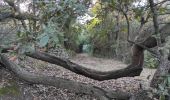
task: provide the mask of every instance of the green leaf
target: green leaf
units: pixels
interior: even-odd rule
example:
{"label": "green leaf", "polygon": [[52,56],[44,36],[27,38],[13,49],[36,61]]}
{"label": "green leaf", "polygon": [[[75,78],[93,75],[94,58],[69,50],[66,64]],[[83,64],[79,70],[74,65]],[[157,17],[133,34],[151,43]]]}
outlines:
{"label": "green leaf", "polygon": [[166,12],[166,8],[159,8],[159,12],[161,13],[165,13]]}
{"label": "green leaf", "polygon": [[48,34],[44,33],[40,35],[36,38],[39,39],[40,39],[47,35]]}
{"label": "green leaf", "polygon": [[159,100],[165,100],[165,95],[160,95]]}
{"label": "green leaf", "polygon": [[163,91],[165,86],[163,84],[159,84],[159,88],[162,92]]}
{"label": "green leaf", "polygon": [[168,86],[170,86],[170,77],[169,75],[167,79],[168,81]]}
{"label": "green leaf", "polygon": [[47,46],[47,44],[49,40],[49,36],[47,35],[46,35],[40,39],[40,44],[39,42],[40,47],[44,47],[46,44]]}
{"label": "green leaf", "polygon": [[0,46],[0,53],[2,53],[2,49],[3,50]]}

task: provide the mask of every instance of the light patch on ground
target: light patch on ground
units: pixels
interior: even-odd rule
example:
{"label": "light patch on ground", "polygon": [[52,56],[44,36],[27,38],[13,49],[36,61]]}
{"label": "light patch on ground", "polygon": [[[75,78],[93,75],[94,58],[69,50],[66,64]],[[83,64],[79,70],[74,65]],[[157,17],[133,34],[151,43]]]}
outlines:
{"label": "light patch on ground", "polygon": [[[100,71],[108,71],[121,69],[127,67],[127,64],[124,64],[124,63],[114,59],[98,58],[90,56],[86,54],[79,54],[73,58],[72,57],[72,61],[78,64],[88,68],[93,69]],[[141,79],[148,80],[149,77],[149,80],[152,79],[153,76],[156,70],[154,69],[152,69],[144,68],[140,76],[138,76],[135,78]]]}

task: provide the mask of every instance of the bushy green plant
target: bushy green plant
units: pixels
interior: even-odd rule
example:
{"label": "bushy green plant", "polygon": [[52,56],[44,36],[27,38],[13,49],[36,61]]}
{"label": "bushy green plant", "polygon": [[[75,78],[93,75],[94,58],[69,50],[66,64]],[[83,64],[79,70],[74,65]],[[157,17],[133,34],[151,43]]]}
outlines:
{"label": "bushy green plant", "polygon": [[157,92],[155,93],[159,96],[159,100],[166,100],[166,96],[169,96],[169,92],[168,94],[170,86],[170,75],[166,75],[161,77],[163,80],[163,82],[159,84],[158,83],[158,87],[155,92]]}
{"label": "bushy green plant", "polygon": [[38,43],[40,47],[43,47],[47,45],[47,43],[51,43],[52,44],[53,42],[54,45],[62,43],[64,41],[64,37],[63,32],[61,32],[59,27],[58,27],[57,23],[53,23],[51,20],[46,27],[44,24],[43,29],[43,30],[37,38],[39,40]]}
{"label": "bushy green plant", "polygon": [[158,64],[158,63],[157,59],[153,57],[150,53],[146,52],[143,54],[145,55],[144,58],[144,67],[149,68],[157,68]]}

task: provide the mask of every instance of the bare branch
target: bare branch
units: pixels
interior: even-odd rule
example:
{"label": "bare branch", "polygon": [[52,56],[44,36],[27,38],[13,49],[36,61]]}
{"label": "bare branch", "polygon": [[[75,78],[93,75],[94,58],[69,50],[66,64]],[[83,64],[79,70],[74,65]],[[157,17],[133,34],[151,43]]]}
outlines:
{"label": "bare branch", "polygon": [[14,7],[15,6],[14,1],[15,0],[3,0],[7,3],[8,3],[9,6]]}
{"label": "bare branch", "polygon": [[[156,3],[154,3],[153,7],[154,7],[159,5],[160,6],[169,1],[170,0],[163,0],[163,1]],[[144,6],[146,7],[146,9],[150,8],[150,5]]]}
{"label": "bare branch", "polygon": [[160,22],[162,23],[158,23],[161,24],[170,24],[170,22]]}
{"label": "bare branch", "polygon": [[26,14],[22,14],[16,15],[14,13],[10,12],[0,12],[0,21],[2,21],[9,18],[14,18],[20,20],[25,20],[29,19],[36,20],[36,21],[41,20],[35,16]]}
{"label": "bare branch", "polygon": [[170,13],[170,12],[166,12],[168,13],[161,13],[157,15],[169,15]]}
{"label": "bare branch", "polygon": [[159,27],[158,23],[157,18],[158,15],[156,10],[156,6],[153,5],[155,5],[153,0],[149,0],[151,12],[152,12],[154,25],[155,30],[155,34],[158,34],[159,32]]}
{"label": "bare branch", "polygon": [[0,21],[3,21],[5,19],[10,18],[14,15],[12,13],[6,12],[1,12],[0,15]]}

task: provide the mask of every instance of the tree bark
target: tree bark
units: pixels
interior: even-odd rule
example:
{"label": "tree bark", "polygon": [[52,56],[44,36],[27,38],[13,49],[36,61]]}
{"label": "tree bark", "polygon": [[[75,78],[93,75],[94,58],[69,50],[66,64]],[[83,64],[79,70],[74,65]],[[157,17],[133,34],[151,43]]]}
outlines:
{"label": "tree bark", "polygon": [[157,18],[158,16],[156,7],[154,3],[154,0],[149,0],[150,8],[153,16],[153,20],[155,32],[155,34],[158,34],[159,32],[159,26]]}
{"label": "tree bark", "polygon": [[158,87],[158,83],[159,85],[162,81],[163,82],[164,79],[162,77],[169,74],[170,70],[170,62],[167,58],[163,58],[163,56],[160,61],[159,67],[157,69],[152,80],[151,81],[150,86],[156,88]]}
{"label": "tree bark", "polygon": [[[159,50],[160,54],[160,62],[159,66],[156,71],[152,80],[150,84],[151,87],[157,88],[160,83],[163,82],[164,79],[160,77],[170,74],[169,73],[170,69],[170,62],[166,56],[168,55],[166,54],[164,54],[163,50]],[[158,41],[158,46],[161,46],[162,43],[160,43],[165,41],[165,38],[162,33],[161,35],[159,32],[159,26],[157,18],[158,16],[156,7],[154,3],[154,0],[149,0],[150,8],[153,16],[153,20],[155,32],[156,36],[157,34],[158,36],[159,37],[157,41]],[[164,50],[166,49],[165,47]]]}

